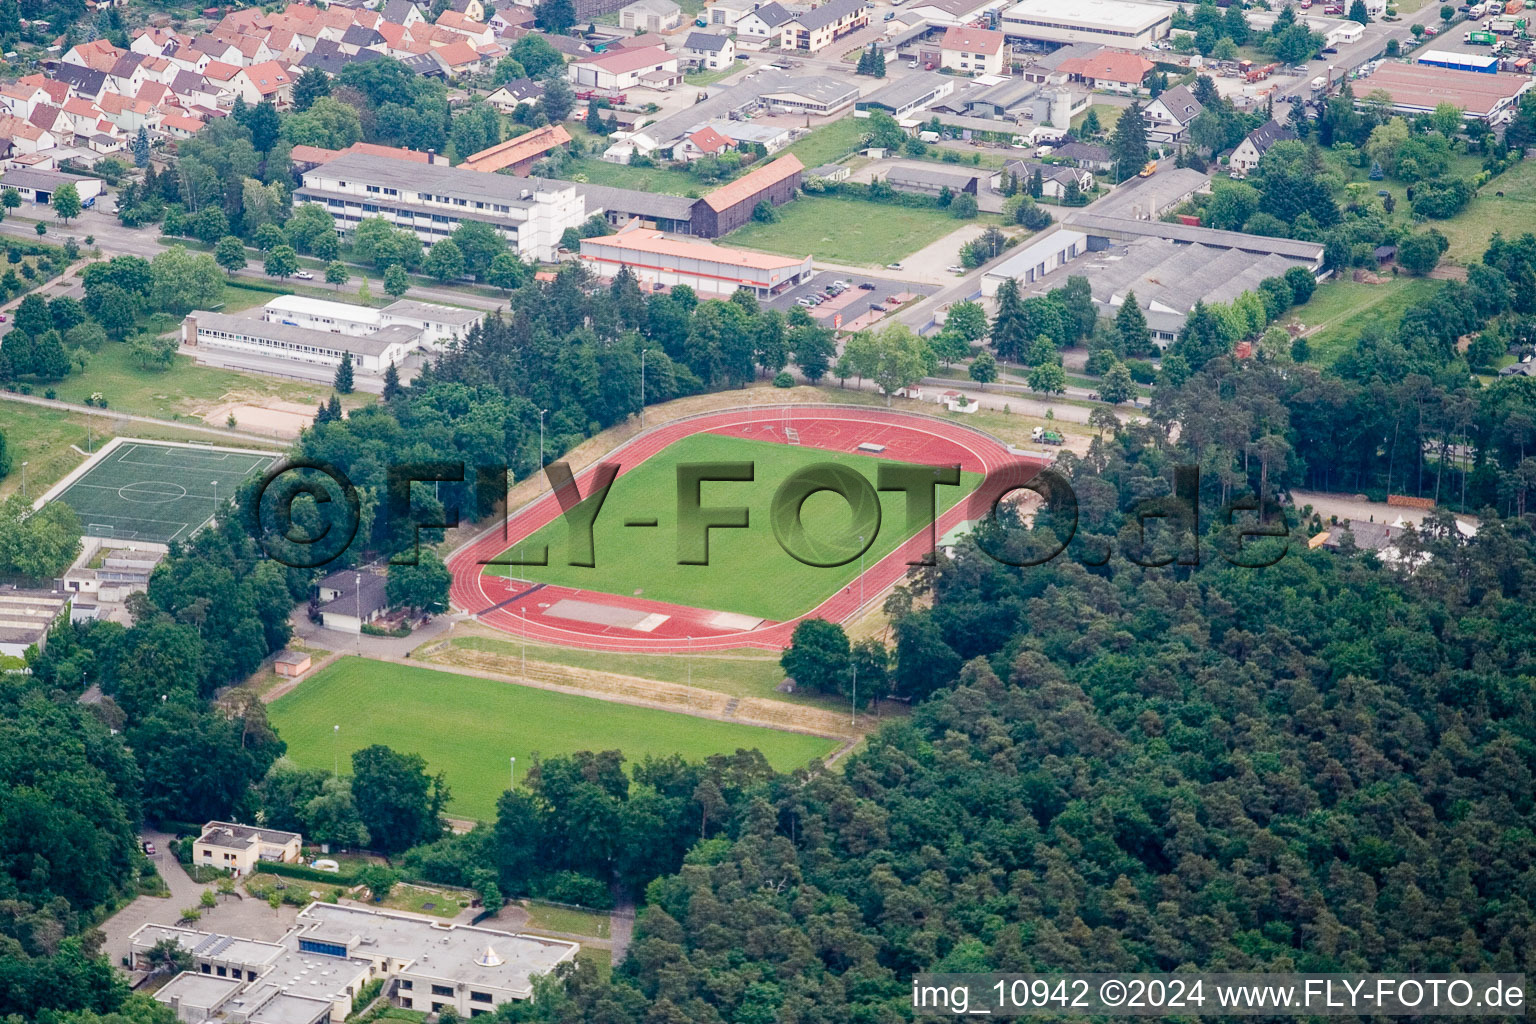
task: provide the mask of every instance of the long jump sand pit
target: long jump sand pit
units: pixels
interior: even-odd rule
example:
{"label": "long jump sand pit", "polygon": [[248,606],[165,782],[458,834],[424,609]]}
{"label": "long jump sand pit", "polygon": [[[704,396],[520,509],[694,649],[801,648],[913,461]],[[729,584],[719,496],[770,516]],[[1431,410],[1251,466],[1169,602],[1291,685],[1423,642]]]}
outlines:
{"label": "long jump sand pit", "polygon": [[620,628],[643,633],[650,633],[669,619],[667,615],[648,611],[565,598],[545,610],[546,615],[594,625]]}
{"label": "long jump sand pit", "polygon": [[236,403],[221,404],[204,415],[204,421],[212,425],[225,426],[230,416],[234,417],[238,429],[281,437],[296,437],[313,423],[316,413],[315,409],[303,404],[276,400],[259,405]]}

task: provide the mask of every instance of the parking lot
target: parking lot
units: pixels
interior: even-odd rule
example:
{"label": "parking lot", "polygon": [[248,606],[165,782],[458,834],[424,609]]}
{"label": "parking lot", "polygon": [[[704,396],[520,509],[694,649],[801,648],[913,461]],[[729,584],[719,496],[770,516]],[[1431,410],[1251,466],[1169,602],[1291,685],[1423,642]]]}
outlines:
{"label": "parking lot", "polygon": [[[904,281],[838,271],[820,271],[807,283],[764,302],[765,307],[787,311],[801,304],[798,300],[828,292],[835,281],[843,281],[848,286],[840,295],[817,304],[804,307],[812,316],[829,322],[834,314],[841,313],[844,324],[869,310],[872,304],[883,303],[887,297],[902,294],[927,296],[937,290],[931,286],[917,285]],[[868,288],[860,287],[867,284],[873,286]]]}

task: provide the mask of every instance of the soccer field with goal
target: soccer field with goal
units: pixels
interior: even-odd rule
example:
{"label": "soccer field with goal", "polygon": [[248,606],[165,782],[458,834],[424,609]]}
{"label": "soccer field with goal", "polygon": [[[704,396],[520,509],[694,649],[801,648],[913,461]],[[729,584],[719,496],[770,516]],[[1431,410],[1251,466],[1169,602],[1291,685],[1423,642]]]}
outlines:
{"label": "soccer field with goal", "polygon": [[102,452],[54,498],[72,507],[79,517],[85,535],[165,543],[186,538],[211,519],[216,503],[232,499],[246,479],[269,470],[280,456],[256,451],[123,439]]}

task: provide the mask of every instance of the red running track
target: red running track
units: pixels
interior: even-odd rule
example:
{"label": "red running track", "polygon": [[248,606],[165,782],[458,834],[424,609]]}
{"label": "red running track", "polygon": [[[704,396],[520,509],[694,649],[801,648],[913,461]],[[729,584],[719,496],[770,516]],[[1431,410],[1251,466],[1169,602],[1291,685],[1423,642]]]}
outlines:
{"label": "red running track", "polygon": [[[540,643],[598,650],[655,653],[715,650],[748,646],[776,650],[786,647],[797,620],[762,623],[751,630],[725,629],[711,623],[717,611],[625,596],[484,575],[485,564],[562,514],[557,498],[551,491],[457,549],[447,560],[453,577],[451,596],[454,606],[485,625]],[[982,518],[999,496],[1021,485],[1047,464],[1011,454],[1004,444],[985,434],[942,420],[871,408],[780,407],[729,411],[673,422],[640,434],[600,461],[621,463],[621,475],[682,438],[702,432],[789,443],[787,429],[796,432],[798,445],[838,452],[855,452],[862,442],[885,445],[878,458],[928,465],[955,465],[986,477],[982,485],[938,517],[935,536],[941,537],[962,522]],[[802,615],[842,623],[859,611],[859,593],[872,600],[906,575],[909,563],[919,561],[928,551],[927,533],[921,532],[869,567],[861,578]],[[557,618],[545,611],[562,598],[668,616],[665,622],[651,632]],[[585,494],[596,465],[577,476],[579,488]]]}

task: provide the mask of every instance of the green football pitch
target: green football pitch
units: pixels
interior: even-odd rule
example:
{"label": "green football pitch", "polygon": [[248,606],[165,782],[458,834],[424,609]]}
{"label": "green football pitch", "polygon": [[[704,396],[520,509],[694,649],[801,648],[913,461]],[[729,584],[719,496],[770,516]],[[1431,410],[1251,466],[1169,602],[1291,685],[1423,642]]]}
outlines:
{"label": "green football pitch", "polygon": [[140,441],[126,441],[110,451],[56,497],[77,511],[85,535],[166,543],[187,538],[211,518],[217,501],[231,500],[244,480],[271,467],[279,456],[239,450],[169,445]]}
{"label": "green football pitch", "polygon": [[417,667],[346,657],[332,664],[269,706],[271,722],[287,744],[287,755],[303,767],[330,770],[336,764],[347,765],[353,751],[376,743],[424,757],[431,772],[443,771],[451,791],[450,811],[460,816],[493,819],[496,800],[508,786],[511,756],[517,758],[518,776],[532,764],[532,754],[548,757],[582,751],[621,750],[629,761],[676,753],[691,761],[740,749],[759,749],[777,770],[790,770],[834,750],[836,740],[626,705]]}
{"label": "green football pitch", "polygon": [[[828,569],[807,565],[787,553],[778,542],[769,516],[773,497],[784,479],[808,466],[829,462],[855,469],[875,485],[880,458],[709,434],[696,434],[681,439],[619,477],[612,486],[593,527],[593,567],[569,565],[566,522],[559,518],[511,547],[499,558],[524,560],[542,544],[548,544],[548,566],[487,566],[486,572],[531,581],[784,621],[799,616],[859,577],[861,560]],[[749,482],[706,482],[701,485],[702,506],[747,506],[749,527],[709,530],[708,565],[679,565],[677,466],[684,462],[753,462],[755,478]],[[830,545],[852,536],[854,513],[840,495],[821,491],[804,502],[801,515],[809,542]],[[867,568],[907,540],[905,494],[895,491],[880,492],[880,527],[861,564]],[[959,486],[937,487],[937,509],[941,513],[980,484],[980,474],[962,473]],[[656,527],[626,527],[626,520],[655,517]]]}

